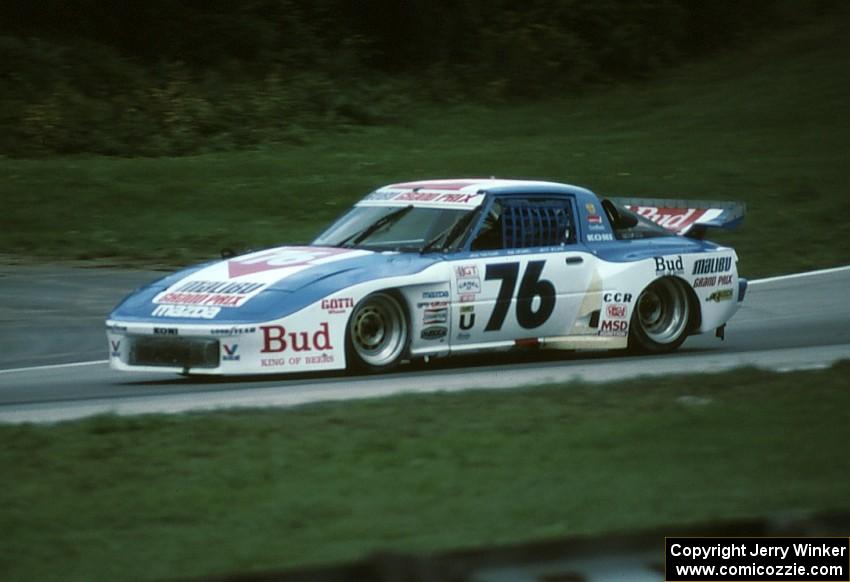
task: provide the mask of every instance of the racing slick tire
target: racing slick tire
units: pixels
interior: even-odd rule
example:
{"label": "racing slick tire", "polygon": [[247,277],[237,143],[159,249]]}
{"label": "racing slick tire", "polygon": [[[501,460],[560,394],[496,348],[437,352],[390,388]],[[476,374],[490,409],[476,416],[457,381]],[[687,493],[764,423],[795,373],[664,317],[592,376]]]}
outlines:
{"label": "racing slick tire", "polygon": [[646,353],[665,353],[673,351],[681,345],[689,334],[692,312],[689,292],[684,282],[669,276],[655,281],[640,293],[636,303],[630,326],[629,348],[634,351]]}
{"label": "racing slick tire", "polygon": [[402,361],[408,350],[410,338],[410,328],[403,302],[395,295],[388,292],[377,292],[366,297],[355,307],[349,320],[346,332],[346,354],[350,369],[359,370],[374,373],[384,372],[393,369]]}

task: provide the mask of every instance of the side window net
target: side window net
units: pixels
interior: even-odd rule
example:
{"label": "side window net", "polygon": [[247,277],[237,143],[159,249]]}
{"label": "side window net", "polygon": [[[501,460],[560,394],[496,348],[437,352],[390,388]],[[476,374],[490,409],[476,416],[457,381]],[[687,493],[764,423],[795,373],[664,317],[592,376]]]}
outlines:
{"label": "side window net", "polygon": [[574,242],[568,202],[562,201],[504,200],[501,220],[502,224],[502,240],[505,248],[521,248],[549,246],[557,246]]}

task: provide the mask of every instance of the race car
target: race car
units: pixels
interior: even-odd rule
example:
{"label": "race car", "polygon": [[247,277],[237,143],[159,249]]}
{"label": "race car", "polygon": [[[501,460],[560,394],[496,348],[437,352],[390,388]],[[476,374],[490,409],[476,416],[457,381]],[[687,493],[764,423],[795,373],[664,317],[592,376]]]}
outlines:
{"label": "race car", "polygon": [[731,228],[743,219],[745,207],[737,203],[598,197],[588,189],[554,182],[492,179],[451,179],[392,184],[371,192],[308,245],[276,247],[195,266],[160,279],[133,292],[116,307],[106,322],[110,364],[116,370],[229,375],[273,374],[351,369],[381,372],[415,359],[483,351],[522,349],[601,350],[633,349],[654,354],[673,351],[690,335],[715,331],[719,338],[744,298],[748,282],[738,276],[735,250],[702,240],[707,228]]}

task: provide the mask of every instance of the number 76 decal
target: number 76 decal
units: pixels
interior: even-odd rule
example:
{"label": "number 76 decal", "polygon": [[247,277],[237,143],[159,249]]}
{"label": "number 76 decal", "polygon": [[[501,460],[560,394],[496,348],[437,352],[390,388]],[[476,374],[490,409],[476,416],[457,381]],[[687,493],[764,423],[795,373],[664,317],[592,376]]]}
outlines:
{"label": "number 76 decal", "polygon": [[[516,317],[520,326],[526,329],[536,328],[543,324],[552,314],[555,304],[555,288],[550,280],[539,279],[546,261],[529,261],[519,287],[516,304]],[[519,271],[519,263],[502,263],[486,265],[485,280],[501,280],[500,286],[494,309],[484,331],[496,331],[501,329],[513,298]],[[536,311],[531,310],[534,298],[540,296],[540,303]]]}

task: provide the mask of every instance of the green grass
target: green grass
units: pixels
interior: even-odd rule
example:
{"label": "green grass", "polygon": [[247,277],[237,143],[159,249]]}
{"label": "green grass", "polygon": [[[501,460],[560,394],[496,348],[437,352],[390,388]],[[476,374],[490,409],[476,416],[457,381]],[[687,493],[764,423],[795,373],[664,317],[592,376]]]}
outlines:
{"label": "green grass", "polygon": [[400,396],[386,399],[315,405],[289,410],[237,411],[177,416],[103,417],[51,426],[0,426],[0,532],[0,578],[12,580],[86,580],[199,576],[349,560],[377,550],[420,551],[536,540],[714,520],[754,517],[781,511],[818,511],[850,508],[846,492],[850,473],[847,376],[850,362],[822,371],[777,374],[750,370],[594,386],[577,385],[503,391]]}
{"label": "green grass", "polygon": [[310,136],[306,144],[182,158],[121,159],[101,157],[76,157],[46,160],[0,160],[3,210],[0,220],[0,246],[5,254],[50,259],[108,259],[117,264],[180,264],[214,255],[222,247],[255,248],[279,242],[306,241],[368,190],[387,182],[428,177],[485,176],[544,178],[584,185],[602,194],[740,200],[748,202],[748,217],[739,232],[716,237],[738,249],[742,274],[756,276],[849,263],[850,211],[846,173],[850,163],[850,85],[850,38],[845,33],[849,11],[735,52],[672,71],[661,79],[574,95],[553,96],[549,101],[493,107],[477,104],[440,108],[421,106],[395,126],[342,128],[336,133]]}

